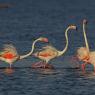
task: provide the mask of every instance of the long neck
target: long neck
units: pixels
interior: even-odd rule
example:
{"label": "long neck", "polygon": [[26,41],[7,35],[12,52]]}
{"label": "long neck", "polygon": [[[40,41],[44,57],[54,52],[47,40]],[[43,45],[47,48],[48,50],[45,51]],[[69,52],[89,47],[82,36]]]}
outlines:
{"label": "long neck", "polygon": [[71,28],[69,27],[68,27],[65,32],[66,43],[65,47],[61,52],[60,50],[58,55],[60,56],[65,53],[68,48],[68,34],[67,36],[68,30]]}
{"label": "long neck", "polygon": [[22,55],[21,54],[20,59],[23,59],[29,56],[33,53],[35,46],[35,45],[38,40],[35,40],[32,45],[32,49],[31,50],[28,54]]}
{"label": "long neck", "polygon": [[83,22],[83,31],[85,42],[87,50],[89,51],[89,47],[86,34],[85,29],[85,24]]}

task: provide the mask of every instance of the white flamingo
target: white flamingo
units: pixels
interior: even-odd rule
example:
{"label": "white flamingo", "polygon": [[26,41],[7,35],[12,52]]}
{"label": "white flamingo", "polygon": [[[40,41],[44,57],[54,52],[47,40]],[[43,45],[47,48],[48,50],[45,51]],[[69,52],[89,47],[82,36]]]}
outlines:
{"label": "white flamingo", "polygon": [[84,36],[86,47],[80,47],[77,51],[77,57],[79,60],[85,62],[80,66],[82,67],[82,71],[85,72],[85,68],[86,64],[92,64],[94,67],[94,72],[95,70],[95,51],[91,51],[90,52],[89,47],[86,35],[85,28],[85,24],[88,22],[85,20],[83,20],[83,30]]}
{"label": "white flamingo", "polygon": [[65,32],[66,41],[66,45],[64,49],[61,51],[56,49],[55,47],[48,45],[46,47],[42,47],[44,48],[40,51],[33,54],[34,56],[42,60],[43,62],[44,60],[44,63],[40,62],[32,64],[32,67],[35,68],[39,68],[37,67],[44,68],[48,68],[46,67],[50,66],[49,69],[51,66],[47,64],[51,59],[58,57],[62,55],[67,51],[68,45],[68,38],[67,34],[70,29],[76,29],[76,26],[75,25],[71,25],[69,26],[68,26]]}

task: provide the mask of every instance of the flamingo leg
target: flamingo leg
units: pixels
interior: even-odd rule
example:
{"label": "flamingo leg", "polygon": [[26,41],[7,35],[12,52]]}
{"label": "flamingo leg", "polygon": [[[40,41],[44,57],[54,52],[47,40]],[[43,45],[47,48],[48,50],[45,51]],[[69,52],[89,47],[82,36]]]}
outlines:
{"label": "flamingo leg", "polygon": [[41,60],[38,65],[42,68],[45,69],[47,64],[47,63],[44,59],[41,63]]}
{"label": "flamingo leg", "polygon": [[55,68],[51,65],[49,65],[47,61],[44,60],[36,63],[34,63],[32,64],[32,68],[36,69],[36,68],[49,69],[53,69]]}
{"label": "flamingo leg", "polygon": [[44,62],[41,62],[40,67],[41,65],[41,68],[45,69],[46,67],[46,62],[42,61]]}
{"label": "flamingo leg", "polygon": [[46,63],[43,59],[42,66],[42,68],[45,69],[46,67]]}
{"label": "flamingo leg", "polygon": [[83,72],[85,72],[85,69],[86,63],[83,63],[81,66]]}
{"label": "flamingo leg", "polygon": [[38,61],[40,62],[35,63],[35,67],[36,66],[42,63],[42,61]]}
{"label": "flamingo leg", "polygon": [[44,68],[44,62],[41,61],[33,64],[32,63],[32,67],[35,68]]}

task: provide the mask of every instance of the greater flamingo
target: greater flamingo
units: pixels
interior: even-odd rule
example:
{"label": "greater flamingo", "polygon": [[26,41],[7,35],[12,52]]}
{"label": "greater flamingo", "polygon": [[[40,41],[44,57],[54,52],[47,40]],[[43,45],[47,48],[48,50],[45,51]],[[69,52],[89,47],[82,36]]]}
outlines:
{"label": "greater flamingo", "polygon": [[92,64],[94,67],[94,72],[95,70],[95,51],[91,51],[90,52],[89,47],[86,34],[85,29],[85,24],[88,22],[85,20],[83,20],[83,30],[84,36],[86,47],[80,47],[77,51],[77,57],[79,60],[85,62],[81,64],[82,70],[84,72],[85,72],[85,68],[86,64]]}
{"label": "greater flamingo", "polygon": [[52,68],[52,66],[48,64],[47,63],[52,59],[60,56],[64,54],[66,51],[68,47],[68,38],[67,34],[70,29],[76,29],[76,26],[74,25],[69,25],[66,30],[65,33],[66,40],[66,44],[65,48],[61,51],[58,50],[52,46],[48,45],[46,47],[42,47],[44,48],[40,51],[33,54],[34,56],[42,60],[43,61],[45,62],[40,62],[32,64],[32,67],[35,68]]}
{"label": "greater flamingo", "polygon": [[40,41],[44,42],[48,42],[48,39],[43,37],[41,37],[37,39],[33,42],[31,51],[27,54],[23,55],[19,55],[17,52],[16,48],[11,44],[5,44],[3,49],[0,53],[0,60],[6,62],[10,64],[10,69],[12,64],[12,63],[18,60],[24,59],[25,58],[31,55],[33,52],[36,42]]}

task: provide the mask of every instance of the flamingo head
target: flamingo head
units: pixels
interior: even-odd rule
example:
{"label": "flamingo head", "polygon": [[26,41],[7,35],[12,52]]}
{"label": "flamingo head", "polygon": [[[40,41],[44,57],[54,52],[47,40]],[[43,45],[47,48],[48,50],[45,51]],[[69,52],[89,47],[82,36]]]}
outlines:
{"label": "flamingo head", "polygon": [[87,20],[85,18],[83,21],[84,24],[87,24]]}
{"label": "flamingo head", "polygon": [[77,29],[78,28],[74,25],[70,25],[69,28],[73,29]]}
{"label": "flamingo head", "polygon": [[40,41],[44,42],[48,42],[48,39],[44,37],[40,37],[39,40]]}
{"label": "flamingo head", "polygon": [[77,56],[79,60],[85,61],[85,59],[89,57],[89,53],[87,49],[88,48],[82,47],[78,49],[77,52]]}

